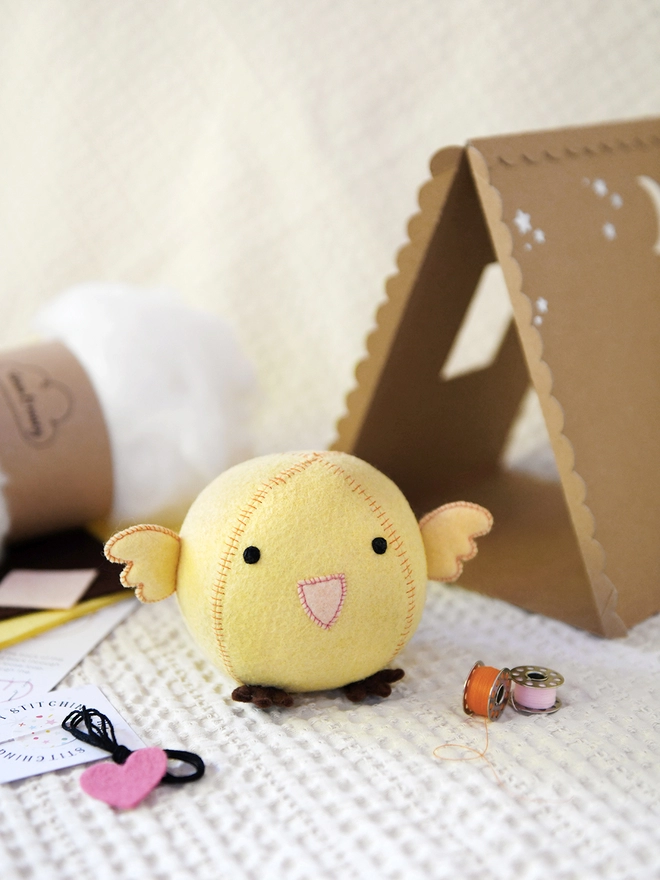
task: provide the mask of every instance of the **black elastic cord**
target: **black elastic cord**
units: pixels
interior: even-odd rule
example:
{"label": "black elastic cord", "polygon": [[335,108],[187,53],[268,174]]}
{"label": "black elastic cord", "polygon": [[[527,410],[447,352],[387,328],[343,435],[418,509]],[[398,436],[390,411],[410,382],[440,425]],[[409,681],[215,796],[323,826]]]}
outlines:
{"label": "black elastic cord", "polygon": [[[62,722],[62,727],[79,740],[108,752],[116,763],[123,765],[132,752],[126,746],[118,744],[112,723],[106,716],[94,709],[82,705],[81,709],[73,710]],[[205,771],[204,761],[196,754],[184,751],[165,749],[165,753],[169,760],[177,760],[187,764],[194,768],[194,772],[187,775],[177,775],[167,772],[161,780],[159,784],[182,784],[194,781],[202,777]],[[82,723],[86,730],[78,728]]]}
{"label": "black elastic cord", "polygon": [[161,784],[180,784],[194,781],[202,777],[205,771],[205,766],[203,760],[196,754],[185,751],[166,749],[164,750],[169,760],[177,760],[195,767],[195,772],[188,775],[178,775],[167,772],[161,780]]}
{"label": "black elastic cord", "polygon": [[[110,753],[114,761],[119,764],[125,763],[131,752],[128,748],[119,744],[116,739],[114,729],[111,720],[96,710],[82,705],[81,709],[72,711],[62,722],[62,727],[78,739],[88,744],[101,749]],[[78,729],[80,724],[84,724],[85,730]]]}

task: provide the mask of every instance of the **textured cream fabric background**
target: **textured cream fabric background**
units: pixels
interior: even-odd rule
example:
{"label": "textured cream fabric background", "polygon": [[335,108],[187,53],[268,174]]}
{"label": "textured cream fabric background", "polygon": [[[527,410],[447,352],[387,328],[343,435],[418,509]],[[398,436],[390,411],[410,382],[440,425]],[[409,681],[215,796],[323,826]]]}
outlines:
{"label": "textured cream fabric background", "polygon": [[3,1],[0,11],[0,345],[21,342],[37,306],[71,284],[89,280],[114,280],[175,288],[189,302],[220,313],[232,323],[257,367],[264,394],[258,417],[258,451],[323,446],[330,441],[387,276],[391,272],[431,156],[438,148],[482,135],[654,114],[660,112],[660,8],[656,0],[523,2],[519,0],[250,0],[114,0],[102,4],[88,0]]}
{"label": "textured cream fabric background", "polygon": [[[187,301],[228,318],[257,367],[263,390],[257,434],[259,450],[324,446],[330,441],[375,311],[434,151],[475,136],[660,113],[660,6],[656,0],[435,0],[42,0],[0,0],[0,345],[20,343],[38,306],[80,280],[115,280],[176,288]],[[623,641],[609,643],[456,588],[433,588],[422,627],[400,660],[409,673],[391,701],[355,708],[337,694],[304,697],[290,713],[260,713],[230,702],[230,685],[205,662],[186,634],[173,603],[139,610],[69,676],[65,684],[97,683],[150,744],[199,750],[210,766],[205,781],[182,791],[160,790],[134,814],[117,814],[79,792],[79,768],[3,787],[0,791],[0,874],[4,880],[78,877],[218,880],[222,878],[522,878],[651,878],[660,876],[658,737],[658,619],[646,622]],[[478,657],[492,665],[541,663],[565,673],[564,709],[552,718],[523,719],[510,713],[490,731],[494,775],[485,764],[439,764],[430,757],[434,746],[447,741],[483,746],[482,729],[465,724],[460,707],[462,680]]]}

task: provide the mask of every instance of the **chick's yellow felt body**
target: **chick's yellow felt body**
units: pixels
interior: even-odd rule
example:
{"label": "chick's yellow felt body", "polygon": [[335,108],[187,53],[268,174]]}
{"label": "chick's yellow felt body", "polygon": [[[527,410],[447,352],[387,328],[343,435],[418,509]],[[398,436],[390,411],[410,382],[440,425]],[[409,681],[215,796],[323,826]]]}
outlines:
{"label": "chick's yellow felt body", "polygon": [[427,575],[438,580],[454,580],[461,574],[463,561],[476,555],[476,538],[489,532],[493,519],[485,509],[468,502],[454,502],[429,513],[419,524],[402,493],[392,481],[366,462],[341,452],[313,452],[271,455],[245,462],[223,473],[200,494],[188,512],[179,535],[158,525],[136,525],[117,534],[105,545],[108,559],[126,564],[120,579],[145,602],[158,601],[175,591],[188,628],[210,658],[244,686],[304,691],[341,687],[379,676],[412,636],[423,612]]}
{"label": "chick's yellow felt body", "polygon": [[365,678],[386,666],[409,639],[419,622],[425,598],[426,568],[424,548],[415,517],[401,492],[388,478],[361,460],[337,452],[270,456],[240,465],[218,478],[197,498],[182,527],[177,593],[188,626],[209,655],[238,681],[300,691],[332,688]]}

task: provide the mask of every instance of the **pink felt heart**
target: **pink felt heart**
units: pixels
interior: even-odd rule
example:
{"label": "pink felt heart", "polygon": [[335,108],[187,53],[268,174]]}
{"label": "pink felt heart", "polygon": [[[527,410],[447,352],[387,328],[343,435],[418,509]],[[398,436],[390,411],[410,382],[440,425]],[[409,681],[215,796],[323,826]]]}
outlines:
{"label": "pink felt heart", "polygon": [[152,747],[137,750],[131,754],[123,765],[111,763],[97,764],[87,769],[81,776],[81,786],[87,794],[112,806],[122,809],[129,809],[138,805],[158,784],[166,773],[168,757],[161,748]]}

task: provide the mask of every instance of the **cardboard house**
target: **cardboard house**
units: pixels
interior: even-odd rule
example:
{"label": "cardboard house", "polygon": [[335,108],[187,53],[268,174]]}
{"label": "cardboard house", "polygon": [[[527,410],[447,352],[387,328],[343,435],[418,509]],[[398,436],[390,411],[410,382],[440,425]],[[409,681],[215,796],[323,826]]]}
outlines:
{"label": "cardboard house", "polygon": [[[462,498],[484,504],[493,512],[496,525],[461,578],[460,584],[606,636],[623,635],[627,628],[660,610],[660,118],[633,122],[481,139],[439,152],[431,161],[431,178],[420,191],[420,211],[409,223],[409,242],[398,256],[398,274],[392,277],[353,390],[333,448],[351,452],[373,463],[397,482],[419,515],[442,503]],[[491,365],[448,379],[441,372],[467,313],[484,268],[496,261],[500,263],[514,315]],[[560,479],[547,480],[506,469],[501,455],[529,385],[536,389]]]}

